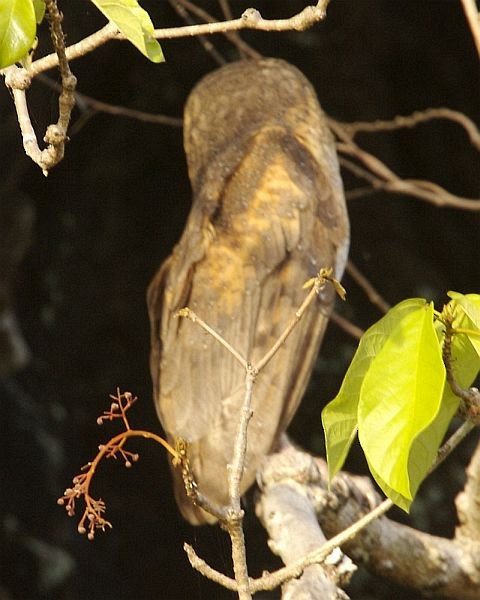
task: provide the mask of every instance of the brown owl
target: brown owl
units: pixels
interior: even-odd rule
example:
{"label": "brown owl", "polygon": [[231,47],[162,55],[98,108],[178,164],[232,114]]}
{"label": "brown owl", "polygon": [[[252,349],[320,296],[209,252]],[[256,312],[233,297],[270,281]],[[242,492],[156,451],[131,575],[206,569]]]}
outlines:
{"label": "brown owl", "polygon": [[[235,62],[206,76],[192,92],[185,107],[184,142],[193,194],[192,208],[181,239],[154,278],[148,290],[148,304],[151,323],[151,369],[157,413],[170,440],[181,437],[189,442],[189,460],[200,491],[219,506],[228,503],[227,465],[230,461],[244,394],[245,373],[228,351],[197,325],[173,316],[181,307],[190,307],[253,364],[271,347],[305,297],[302,285],[323,267],[334,267],[337,279],[342,276],[349,244],[349,226],[334,143],[312,86],[297,69],[280,59]],[[252,483],[261,460],[272,448],[294,415],[309,380],[334,300],[332,289],[325,289],[272,361],[257,377],[254,391],[242,491],[246,491]],[[181,474],[174,470],[176,499],[184,517],[194,525],[215,520],[193,504],[185,495]]]}

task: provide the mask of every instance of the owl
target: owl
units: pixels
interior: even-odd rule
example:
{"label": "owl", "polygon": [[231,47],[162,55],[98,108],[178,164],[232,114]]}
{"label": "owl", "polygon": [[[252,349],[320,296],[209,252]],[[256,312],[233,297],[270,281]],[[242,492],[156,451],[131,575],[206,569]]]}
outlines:
{"label": "owl", "polygon": [[[245,372],[228,351],[201,328],[186,319],[173,318],[180,308],[189,307],[253,364],[272,347],[306,296],[302,285],[323,267],[333,267],[337,278],[343,274],[349,243],[349,225],[334,142],[312,86],[297,68],[277,58],[235,62],[213,72],[200,81],[189,96],[184,112],[184,143],[193,195],[192,207],[182,235],[169,258],[162,265],[149,286],[147,300],[151,325],[151,370],[157,414],[169,439],[183,438],[189,443],[189,462],[200,491],[219,507],[228,504],[227,466],[232,460],[234,442],[245,392]],[[334,291],[326,287],[270,363],[259,374],[255,384],[241,493],[251,486],[263,457],[272,450],[294,415],[309,380],[334,301]],[[212,523],[216,520],[187,498],[180,471],[173,469],[175,496],[182,515],[192,524]]]}

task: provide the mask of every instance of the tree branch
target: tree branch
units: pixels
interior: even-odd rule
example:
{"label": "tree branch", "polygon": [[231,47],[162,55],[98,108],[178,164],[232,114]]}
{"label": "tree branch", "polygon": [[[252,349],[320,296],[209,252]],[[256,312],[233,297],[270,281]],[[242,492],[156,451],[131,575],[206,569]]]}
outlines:
{"label": "tree branch", "polygon": [[[209,35],[246,29],[278,32],[291,30],[302,31],[325,19],[327,6],[330,0],[319,0],[316,5],[308,6],[298,13],[287,19],[264,19],[256,9],[251,8],[246,10],[240,18],[232,20],[171,28],[155,29],[154,34],[155,39],[172,39],[202,35]],[[70,61],[85,55],[111,40],[122,40],[126,39],[111,21],[103,28],[66,49],[66,58]],[[58,63],[58,58],[56,54],[50,54],[33,62],[27,72],[31,78],[39,73],[55,67]]]}
{"label": "tree branch", "polygon": [[[289,524],[290,516],[276,514],[272,517],[268,511],[271,507],[270,495],[287,494],[292,496],[292,490],[296,490],[298,496],[309,499],[316,512],[321,527],[327,536],[334,536],[325,544],[312,552],[296,565],[290,565],[284,570],[298,569],[296,576],[315,560],[320,561],[340,545],[356,561],[364,564],[372,571],[383,577],[437,596],[469,600],[477,599],[480,592],[480,582],[478,560],[478,546],[466,548],[457,540],[449,540],[419,532],[412,528],[398,524],[384,517],[378,518],[392,506],[391,500],[381,501],[369,478],[340,473],[331,483],[330,492],[328,486],[328,469],[323,458],[314,459],[307,454],[292,446],[284,445],[279,453],[267,457],[261,472],[262,493],[257,503],[257,512],[269,529],[269,535],[273,535],[275,528],[268,524],[272,519]],[[465,437],[472,428],[471,423],[465,423],[453,435],[441,449],[431,470],[437,467]],[[294,530],[282,531],[282,536],[296,537],[300,530],[297,523]],[[284,569],[268,576],[281,580]],[[259,579],[251,585],[255,591],[262,583]],[[288,507],[292,502],[283,501],[283,508]],[[286,462],[284,453],[291,454]],[[276,549],[275,537],[272,543]]]}
{"label": "tree branch", "polygon": [[66,55],[63,30],[61,26],[62,16],[59,11],[55,0],[45,0],[48,18],[50,23],[50,31],[62,82],[62,90],[58,99],[59,115],[57,123],[48,125],[44,138],[48,148],[40,150],[35,132],[31,123],[26,98],[26,92],[31,82],[31,75],[27,70],[12,66],[5,71],[5,84],[11,89],[22,135],[24,149],[27,155],[42,168],[44,175],[48,175],[48,170],[60,162],[63,158],[68,126],[73,108],[75,103],[74,92],[76,85],[76,78],[71,72]]}

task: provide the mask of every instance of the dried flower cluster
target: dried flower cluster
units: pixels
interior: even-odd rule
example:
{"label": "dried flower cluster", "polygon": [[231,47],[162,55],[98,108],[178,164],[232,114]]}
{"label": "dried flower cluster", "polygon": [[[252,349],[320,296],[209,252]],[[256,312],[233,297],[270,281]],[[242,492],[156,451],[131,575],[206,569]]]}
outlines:
{"label": "dried flower cluster", "polygon": [[129,392],[121,393],[118,387],[116,395],[110,395],[112,402],[109,410],[105,411],[97,420],[97,424],[101,425],[106,421],[112,421],[116,419],[122,419],[125,431],[113,437],[105,444],[99,445],[97,454],[93,461],[89,462],[81,468],[81,472],[72,479],[73,486],[66,489],[62,497],[58,499],[57,504],[65,506],[68,516],[75,516],[75,502],[82,498],[86,506],[78,525],[78,531],[82,534],[87,534],[88,539],[93,540],[96,529],[105,530],[112,527],[111,523],[104,518],[105,508],[105,502],[100,498],[95,500],[90,494],[90,486],[98,465],[103,458],[122,458],[126,467],[130,468],[139,458],[138,454],[125,450],[124,446],[128,438],[135,437],[141,437],[154,440],[162,445],[173,455],[175,459],[179,460],[179,454],[162,438],[150,432],[131,429],[126,413],[138,398]]}

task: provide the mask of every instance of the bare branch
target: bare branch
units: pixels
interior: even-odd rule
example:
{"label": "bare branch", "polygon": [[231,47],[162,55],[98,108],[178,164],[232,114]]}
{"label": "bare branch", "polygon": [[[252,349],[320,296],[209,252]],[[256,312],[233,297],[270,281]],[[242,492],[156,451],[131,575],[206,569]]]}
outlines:
{"label": "bare branch", "polygon": [[[207,37],[203,35],[196,36],[197,41],[201,44],[206,53],[210,55],[219,66],[226,64],[226,60]],[[169,0],[170,4],[177,14],[189,25],[196,25],[181,0]]]}
{"label": "bare branch", "polygon": [[337,312],[333,311],[330,316],[331,321],[344,331],[355,339],[359,340],[365,332],[353,323],[352,323],[347,319],[339,314]]}
{"label": "bare branch", "polygon": [[283,332],[272,347],[265,356],[261,358],[255,366],[259,373],[270,361],[301,319],[313,300],[319,293],[321,289],[327,282],[331,282],[337,291],[341,288],[345,292],[338,282],[332,277],[333,269],[320,269],[318,276],[305,284],[305,286],[312,286],[309,293],[300,307],[296,312],[294,316]]}
{"label": "bare branch", "polygon": [[340,165],[350,171],[356,176],[369,182],[375,191],[387,191],[393,193],[415,197],[440,207],[449,207],[472,211],[480,211],[480,199],[469,199],[454,195],[450,193],[440,186],[430,181],[401,179],[376,157],[360,148],[354,142],[348,143],[337,143],[337,151],[356,158],[371,170],[366,170],[345,158],[339,157]]}
{"label": "bare branch", "polygon": [[70,70],[65,51],[64,36],[61,25],[62,17],[57,7],[56,0],[45,0],[50,27],[51,37],[60,71],[62,83],[58,104],[59,108],[59,115],[57,123],[48,125],[44,138],[48,148],[40,150],[35,132],[31,123],[26,98],[26,89],[30,86],[31,76],[25,69],[20,69],[14,65],[5,70],[5,83],[12,91],[23,141],[23,145],[26,153],[33,161],[41,167],[44,175],[48,175],[48,170],[60,162],[63,158],[68,126],[73,108],[75,103],[74,92],[76,85],[76,79]]}
{"label": "bare branch", "polygon": [[421,111],[415,111],[410,115],[404,116],[400,115],[396,116],[390,120],[376,120],[372,122],[357,122],[349,123],[339,122],[329,118],[329,124],[334,124],[340,128],[353,138],[359,133],[373,133],[397,130],[403,128],[412,128],[422,123],[438,119],[444,119],[449,120],[458,124],[465,130],[473,146],[480,151],[480,132],[474,122],[463,113],[447,108],[444,107],[440,108],[431,108]]}
{"label": "bare branch", "polygon": [[371,283],[360,271],[350,259],[346,266],[346,270],[348,273],[361,288],[364,291],[371,303],[378,307],[383,313],[387,313],[391,306],[380,294]]}
{"label": "bare branch", "polygon": [[[94,111],[137,120],[143,122],[176,127],[183,127],[183,118],[150,113],[122,106],[109,104],[92,97],[84,94],[76,90],[74,94],[77,106],[81,108],[88,107]],[[51,79],[47,75],[39,74],[36,79],[48,87],[56,91],[61,91],[61,85]]]}
{"label": "bare branch", "polygon": [[[262,55],[241,39],[238,33],[234,31],[225,31],[225,36],[232,44],[236,46],[239,52],[250,58],[255,59],[261,58]],[[217,22],[208,12],[203,9],[198,7],[188,0],[173,0],[180,3],[194,14],[208,23],[213,23]],[[223,10],[227,12],[226,19],[232,22],[233,18],[229,9],[228,5],[223,4]]]}
{"label": "bare branch", "polygon": [[234,357],[245,370],[248,370],[249,364],[245,358],[219,334],[189,308],[185,307],[178,311],[175,316],[186,318],[194,323],[198,324],[202,328],[222,345]]}
{"label": "bare branch", "polygon": [[[262,493],[259,503],[264,504],[264,496],[269,494],[276,486],[295,485],[302,483],[309,487],[304,493],[315,504],[321,527],[331,538],[323,545],[300,560],[271,574],[267,574],[252,583],[252,591],[275,587],[292,578],[298,577],[309,565],[324,561],[331,552],[340,546],[345,548],[354,558],[367,560],[367,566],[387,578],[427,591],[427,581],[434,582],[446,597],[475,599],[480,588],[471,564],[475,558],[474,548],[471,555],[465,553],[455,542],[421,533],[409,527],[403,526],[380,517],[394,505],[389,499],[379,503],[379,498],[368,478],[361,478],[342,473],[333,479],[330,493],[328,489],[328,470],[324,459],[315,459],[317,470],[310,468],[305,478],[303,464],[312,458],[292,446],[284,446],[280,452],[294,452],[298,454],[290,463],[300,465],[299,473],[293,475],[275,467],[276,454],[267,457],[261,476],[263,484]],[[429,472],[433,471],[458,445],[472,429],[472,425],[468,421],[456,430],[439,451],[436,459]],[[417,574],[419,561],[425,561],[427,575],[423,572]],[[260,515],[265,513],[264,507],[257,506]],[[291,536],[298,535],[296,530],[290,532]],[[372,508],[365,514],[366,507]],[[447,571],[450,577],[444,577]]]}
{"label": "bare branch", "polygon": [[[153,36],[157,39],[171,39],[236,31],[247,29],[278,32],[291,30],[302,31],[325,19],[327,6],[330,0],[319,0],[316,5],[307,7],[297,14],[287,19],[264,19],[256,9],[251,8],[246,10],[240,18],[227,21],[161,29],[156,29]],[[67,59],[70,61],[85,55],[111,40],[123,40],[127,39],[118,30],[114,24],[110,22],[100,30],[67,48],[66,53]],[[33,77],[39,73],[57,66],[58,58],[54,53],[33,62],[28,71],[29,76]]]}
{"label": "bare branch", "polygon": [[237,582],[212,568],[202,559],[196,554],[194,548],[185,542],[184,548],[190,563],[193,568],[209,579],[217,583],[225,588],[233,591],[237,591]]}

